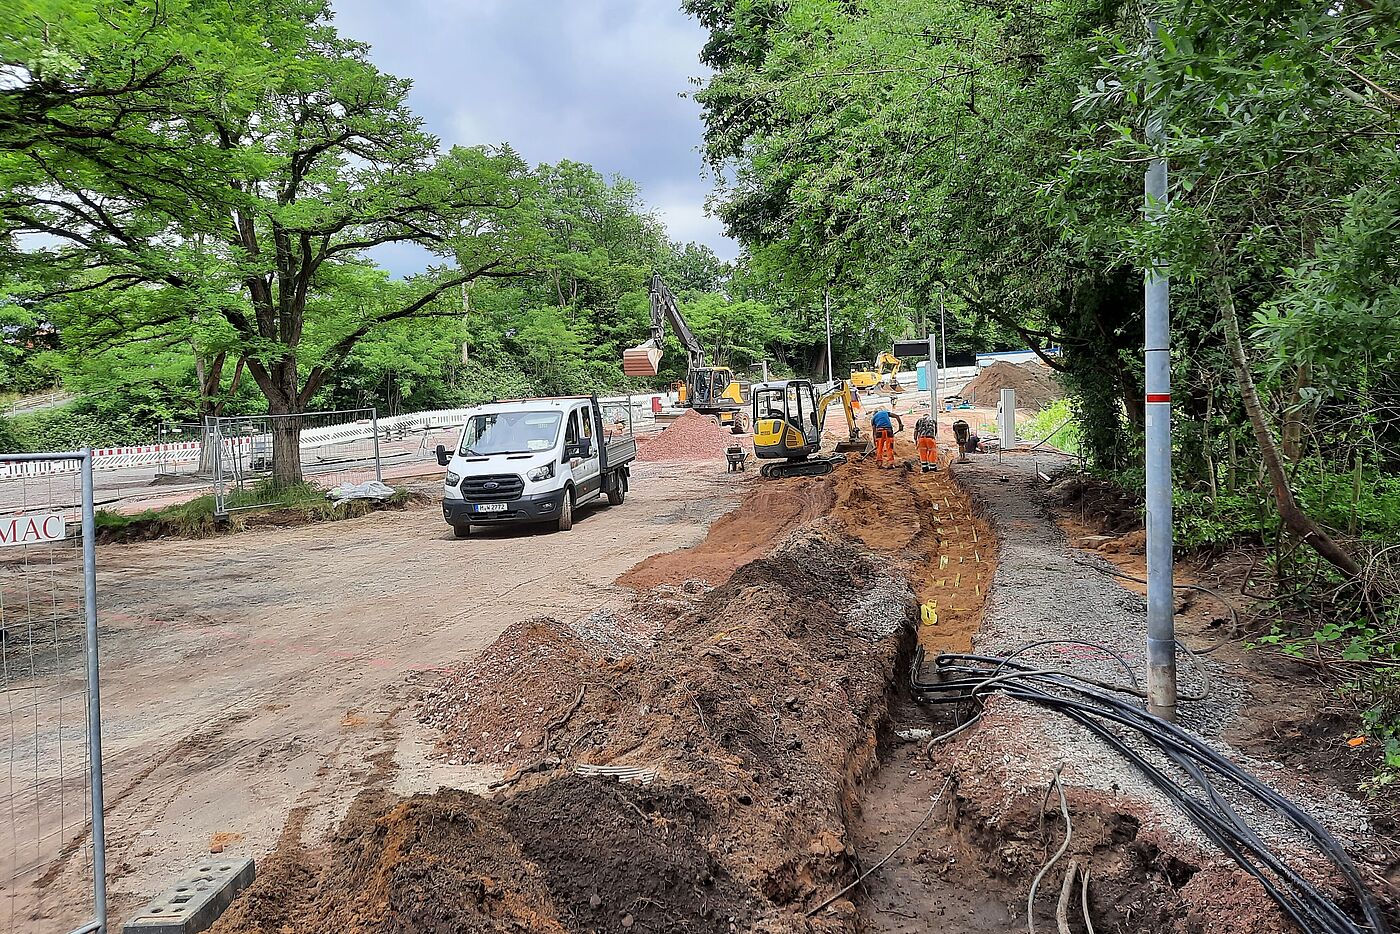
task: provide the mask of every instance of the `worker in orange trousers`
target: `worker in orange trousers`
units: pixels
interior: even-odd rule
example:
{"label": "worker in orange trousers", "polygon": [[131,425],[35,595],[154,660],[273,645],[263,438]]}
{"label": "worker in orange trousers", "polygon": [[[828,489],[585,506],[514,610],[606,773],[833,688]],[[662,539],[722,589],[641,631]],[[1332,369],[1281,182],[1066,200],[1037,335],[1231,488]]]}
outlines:
{"label": "worker in orange trousers", "polygon": [[894,436],[897,432],[893,425],[898,422],[898,432],[904,431],[904,425],[900,416],[882,408],[873,414],[871,420],[875,445],[876,463],[878,467],[893,467],[895,462],[894,445]]}
{"label": "worker in orange trousers", "polygon": [[921,417],[916,423],[914,431],[921,469],[925,472],[937,469],[938,461],[936,434],[938,429],[937,419],[930,413]]}

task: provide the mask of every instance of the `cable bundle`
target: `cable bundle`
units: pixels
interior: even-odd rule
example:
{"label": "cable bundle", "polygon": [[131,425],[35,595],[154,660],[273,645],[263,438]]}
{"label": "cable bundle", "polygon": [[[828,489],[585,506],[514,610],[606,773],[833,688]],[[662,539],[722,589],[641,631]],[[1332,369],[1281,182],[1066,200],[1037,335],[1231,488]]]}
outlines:
{"label": "cable bundle", "polygon": [[[1123,699],[1141,694],[1132,687],[1106,684],[1056,669],[1037,669],[1011,658],[958,653],[944,653],[935,658],[936,680],[922,682],[923,654],[920,650],[911,669],[911,686],[917,698],[926,703],[976,704],[978,711],[971,719],[933,741],[944,739],[973,725],[988,694],[996,692],[1064,714],[1121,754],[1187,815],[1203,834],[1255,877],[1288,917],[1303,931],[1321,934],[1385,934],[1388,928],[1374,899],[1339,842],[1312,816],[1190,733],[1145,711],[1135,701]],[[1221,793],[1223,787],[1280,815],[1305,834],[1338,870],[1357,898],[1365,923],[1354,921],[1341,907],[1286,863],[1255,831]],[[1147,757],[1125,737],[1130,731],[1186,774],[1187,782]]]}

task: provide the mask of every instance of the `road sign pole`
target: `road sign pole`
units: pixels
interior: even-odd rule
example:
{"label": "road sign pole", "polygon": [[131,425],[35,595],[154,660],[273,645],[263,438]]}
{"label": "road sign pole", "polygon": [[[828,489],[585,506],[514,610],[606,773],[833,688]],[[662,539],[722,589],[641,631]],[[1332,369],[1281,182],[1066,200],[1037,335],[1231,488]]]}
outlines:
{"label": "road sign pole", "polygon": [[[1147,701],[1149,712],[1165,719],[1175,720],[1177,707],[1176,642],[1174,631],[1174,591],[1171,450],[1170,316],[1169,279],[1163,269],[1155,263],[1145,274],[1145,322],[1146,546],[1148,588],[1147,639],[1148,656]],[[1145,218],[1157,225],[1164,221],[1168,192],[1167,162],[1160,154],[1151,160],[1145,176]],[[1150,116],[1146,129],[1148,142],[1160,153],[1163,137],[1162,116]],[[1154,54],[1159,45],[1156,22],[1149,22],[1148,39]]]}
{"label": "road sign pole", "polygon": [[938,416],[938,376],[939,372],[936,351],[936,343],[934,334],[931,329],[928,335],[928,354],[929,358],[927,368],[929,379],[929,388],[931,409],[930,414],[937,422]]}

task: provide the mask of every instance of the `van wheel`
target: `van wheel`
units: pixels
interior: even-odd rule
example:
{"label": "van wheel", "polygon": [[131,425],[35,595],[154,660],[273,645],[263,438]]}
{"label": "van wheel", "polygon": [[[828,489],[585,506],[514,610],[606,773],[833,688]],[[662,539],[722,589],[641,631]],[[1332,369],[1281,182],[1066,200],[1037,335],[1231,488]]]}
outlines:
{"label": "van wheel", "polygon": [[453,525],[453,531],[454,537],[459,539],[468,538],[470,535],[470,525],[465,523],[460,525]]}
{"label": "van wheel", "polygon": [[625,490],[621,476],[618,476],[613,479],[608,492],[608,502],[610,506],[615,506],[620,505],[624,502],[625,496]]}
{"label": "van wheel", "polygon": [[564,532],[571,530],[573,526],[573,494],[572,490],[566,490],[561,502],[560,509],[557,520],[557,531]]}

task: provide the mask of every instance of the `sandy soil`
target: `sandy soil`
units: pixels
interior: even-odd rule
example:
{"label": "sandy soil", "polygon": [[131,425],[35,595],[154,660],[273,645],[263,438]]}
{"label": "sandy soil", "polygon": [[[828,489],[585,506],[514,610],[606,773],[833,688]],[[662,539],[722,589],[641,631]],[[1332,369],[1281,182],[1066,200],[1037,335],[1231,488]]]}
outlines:
{"label": "sandy soil", "polygon": [[[544,615],[568,620],[626,600],[633,592],[612,586],[613,579],[644,555],[692,545],[753,481],[750,475],[724,474],[722,464],[640,465],[624,506],[588,510],[570,534],[501,530],[455,541],[435,505],[326,525],[245,533],[212,541],[172,541],[104,547],[99,551],[109,874],[115,923],[166,885],[173,876],[221,844],[228,855],[270,853],[290,819],[311,838],[341,822],[352,799],[367,787],[403,794],[434,790],[442,783],[479,790],[497,774],[484,766],[451,766],[430,757],[432,739],[404,711],[420,690],[447,669],[471,658],[521,616]],[[74,860],[47,873],[48,884],[17,899],[38,908],[33,917],[6,919],[14,932],[66,930],[81,920],[65,909],[64,898],[85,886],[85,869]]]}

